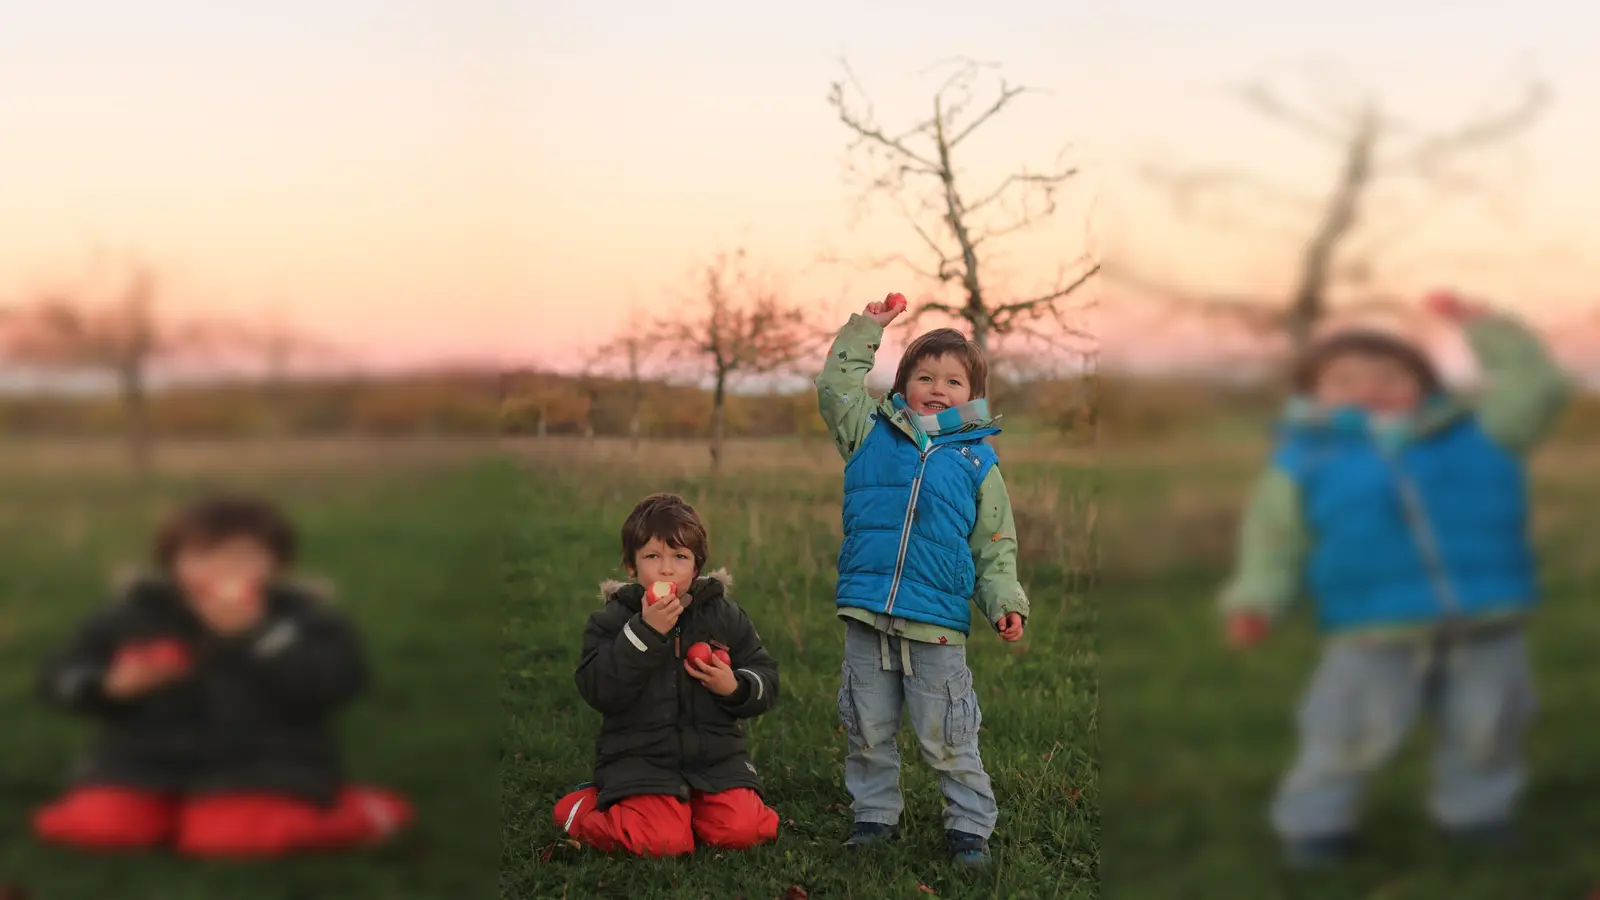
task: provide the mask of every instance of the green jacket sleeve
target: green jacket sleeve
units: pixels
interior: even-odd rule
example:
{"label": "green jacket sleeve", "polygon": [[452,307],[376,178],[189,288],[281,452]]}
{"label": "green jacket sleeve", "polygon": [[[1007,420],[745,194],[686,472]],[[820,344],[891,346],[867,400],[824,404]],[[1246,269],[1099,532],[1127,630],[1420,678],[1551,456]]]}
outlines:
{"label": "green jacket sleeve", "polygon": [[1481,367],[1486,384],[1475,405],[1479,422],[1492,439],[1513,452],[1522,453],[1533,449],[1553,428],[1565,408],[1570,390],[1567,378],[1539,338],[1513,318],[1503,315],[1489,315],[1467,324],[1463,331]]}
{"label": "green jacket sleeve", "polygon": [[820,412],[842,457],[848,461],[873,428],[872,414],[879,404],[867,391],[865,381],[874,365],[876,351],[882,339],[883,329],[876,321],[854,313],[832,342],[828,357],[815,381]]}
{"label": "green jacket sleeve", "polygon": [[1299,596],[1306,541],[1296,485],[1288,474],[1274,467],[1259,478],[1250,496],[1241,521],[1235,573],[1222,592],[1220,605],[1224,614],[1257,613],[1276,619],[1286,613]]}
{"label": "green jacket sleeve", "polygon": [[978,517],[970,541],[975,563],[977,585],[974,600],[987,621],[993,624],[1008,613],[1017,612],[1025,618],[1029,615],[1029,603],[1017,573],[1017,542],[1011,502],[998,466],[991,468],[980,488],[978,496]]}

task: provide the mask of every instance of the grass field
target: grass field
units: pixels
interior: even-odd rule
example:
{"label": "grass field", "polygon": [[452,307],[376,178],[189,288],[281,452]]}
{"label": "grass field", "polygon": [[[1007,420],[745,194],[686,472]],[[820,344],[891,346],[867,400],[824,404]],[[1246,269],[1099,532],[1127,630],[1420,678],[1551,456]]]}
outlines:
{"label": "grass field", "polygon": [[[1096,739],[1097,644],[1093,611],[1081,593],[1093,553],[1085,535],[1093,519],[1090,471],[1046,449],[1004,442],[999,447],[1017,512],[1023,575],[1034,605],[1026,638],[1013,648],[987,630],[978,630],[969,654],[985,715],[980,745],[1002,807],[992,872],[959,873],[944,859],[940,795],[903,731],[906,841],[861,861],[838,850],[852,822],[841,774],[845,743],[835,711],[843,633],[832,607],[842,466],[830,445],[743,442],[733,445],[724,477],[714,485],[704,477],[705,449],[696,445],[647,445],[633,458],[624,444],[551,441],[518,449],[527,464],[513,507],[503,649],[507,760],[503,768],[502,896],[521,898],[780,898],[794,885],[816,898],[1016,897],[1097,898],[1099,808]],[[712,566],[726,566],[735,577],[734,595],[749,613],[781,666],[783,693],[777,709],[750,724],[752,751],[782,825],[777,843],[737,855],[706,851],[673,861],[613,858],[566,844],[552,822],[551,807],[572,785],[589,779],[599,716],[581,701],[572,682],[584,620],[598,605],[598,583],[618,574],[618,531],[633,502],[655,490],[677,490],[700,508],[712,532]]]}
{"label": "grass field", "polygon": [[[362,900],[429,900],[492,896],[498,825],[494,769],[499,740],[493,655],[501,510],[511,470],[465,443],[323,442],[280,446],[200,445],[163,449],[163,463],[175,474],[148,488],[136,488],[118,475],[116,449],[92,445],[8,447],[0,454],[0,718],[4,725],[4,762],[0,766],[0,884],[34,900]],[[36,845],[26,832],[29,810],[61,791],[67,766],[86,738],[84,723],[45,710],[32,696],[33,669],[103,597],[113,568],[142,558],[150,524],[174,500],[208,487],[249,488],[277,498],[295,514],[304,531],[307,568],[336,582],[340,602],[361,625],[377,683],[341,720],[351,775],[406,790],[419,806],[419,828],[408,839],[374,854],[261,865],[198,865],[162,856],[95,858]]]}
{"label": "grass field", "polygon": [[1465,852],[1433,835],[1423,810],[1427,765],[1425,732],[1375,785],[1367,810],[1368,855],[1345,872],[1291,878],[1276,867],[1277,849],[1265,821],[1265,806],[1293,750],[1292,710],[1316,659],[1317,645],[1304,618],[1247,656],[1223,648],[1212,600],[1231,559],[1234,519],[1260,450],[1236,444],[1106,452],[1106,554],[1101,601],[1105,792],[1104,895],[1113,900],[1351,900],[1557,900],[1594,897],[1600,881],[1600,768],[1600,729],[1595,722],[1593,652],[1600,640],[1600,563],[1588,544],[1600,521],[1600,463],[1591,448],[1551,446],[1536,460],[1537,532],[1546,578],[1547,602],[1532,632],[1542,707],[1531,750],[1533,776],[1523,852],[1499,857]]}

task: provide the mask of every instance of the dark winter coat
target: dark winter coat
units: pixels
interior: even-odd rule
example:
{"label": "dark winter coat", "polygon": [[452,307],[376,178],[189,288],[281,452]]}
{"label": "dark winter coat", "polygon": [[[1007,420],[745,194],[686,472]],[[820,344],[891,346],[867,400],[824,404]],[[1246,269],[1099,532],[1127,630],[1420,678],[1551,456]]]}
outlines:
{"label": "dark winter coat", "polygon": [[[778,669],[745,612],[725,593],[729,578],[721,571],[698,579],[688,591],[691,598],[672,631],[664,636],[645,624],[640,612],[645,588],[638,584],[607,583],[602,589],[607,603],[588,619],[576,681],[582,697],[604,716],[595,751],[597,805],[603,808],[629,796],[653,794],[689,799],[691,790],[712,793],[737,788],[763,789],[755,766],[750,762],[742,720],[769,711],[778,698]],[[683,654],[698,641],[726,646],[739,684],[734,694],[720,698],[684,671]]]}
{"label": "dark winter coat", "polygon": [[[294,796],[318,803],[330,803],[342,780],[340,755],[328,727],[332,712],[363,690],[368,677],[358,637],[346,619],[307,588],[276,583],[266,591],[264,621],[250,633],[226,639],[212,633],[192,612],[175,584],[165,578],[146,576],[136,580],[82,626],[66,648],[41,666],[38,691],[52,705],[98,719],[101,731],[75,772],[78,783],[123,786],[178,793],[264,792]],[[103,680],[119,647],[161,639],[174,639],[187,646],[194,668],[181,679],[142,696],[119,702],[103,694]]]}

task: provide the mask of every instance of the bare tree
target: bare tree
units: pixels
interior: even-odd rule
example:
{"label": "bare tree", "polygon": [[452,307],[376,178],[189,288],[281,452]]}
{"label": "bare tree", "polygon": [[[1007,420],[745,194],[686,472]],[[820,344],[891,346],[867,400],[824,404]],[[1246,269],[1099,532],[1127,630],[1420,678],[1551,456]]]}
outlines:
{"label": "bare tree", "polygon": [[1148,165],[1143,174],[1167,191],[1179,213],[1191,217],[1209,214],[1208,223],[1261,228],[1265,221],[1261,214],[1244,221],[1216,217],[1218,200],[1248,198],[1257,213],[1289,212],[1300,247],[1293,285],[1287,298],[1200,295],[1160,284],[1119,263],[1107,272],[1117,279],[1153,292],[1203,314],[1224,316],[1261,332],[1286,334],[1293,349],[1303,348],[1338,294],[1350,292],[1359,297],[1344,309],[1394,309],[1400,302],[1382,286],[1381,264],[1426,217],[1372,216],[1377,191],[1400,182],[1428,193],[1430,212],[1442,201],[1472,195],[1491,203],[1496,199],[1488,184],[1471,170],[1485,150],[1504,143],[1532,125],[1549,104],[1550,92],[1541,81],[1524,82],[1511,100],[1454,127],[1430,133],[1408,125],[1373,96],[1353,95],[1322,79],[1321,102],[1303,107],[1287,100],[1282,92],[1258,82],[1239,89],[1240,98],[1261,116],[1337,153],[1339,161],[1330,187],[1320,194],[1309,194],[1278,184],[1249,169],[1176,170]]}
{"label": "bare tree", "polygon": [[602,371],[620,372],[628,386],[629,421],[628,428],[631,451],[637,453],[642,433],[642,413],[645,379],[653,361],[656,339],[640,328],[641,317],[632,315],[620,334],[597,350],[592,362],[585,369],[586,378],[591,372]]}
{"label": "bare tree", "polygon": [[103,303],[73,291],[47,293],[23,305],[6,311],[1,339],[7,360],[48,370],[105,373],[115,378],[123,408],[127,448],[132,469],[141,477],[151,472],[152,434],[149,405],[149,380],[152,368],[158,362],[201,352],[210,345],[216,328],[198,321],[182,322],[163,320],[157,309],[158,280],[151,264],[137,259],[130,266],[125,281],[112,299]]}
{"label": "bare tree", "polygon": [[686,318],[664,321],[660,326],[660,344],[674,357],[713,379],[713,405],[710,441],[711,473],[718,473],[723,458],[725,401],[729,384],[735,377],[782,373],[813,357],[823,333],[810,323],[803,307],[786,302],[776,289],[750,274],[745,267],[745,252],[739,249],[731,257],[723,252],[704,268],[700,308]]}
{"label": "bare tree", "polygon": [[843,63],[846,79],[832,84],[828,102],[854,137],[850,151],[863,166],[864,200],[881,195],[893,202],[920,242],[916,258],[898,253],[867,263],[872,269],[897,264],[941,289],[954,285],[964,297],[959,305],[931,299],[917,304],[914,315],[935,311],[960,318],[970,326],[974,342],[987,349],[992,336],[1024,331],[1053,340],[1085,337],[1068,318],[1063,301],[1097,274],[1099,264],[1086,256],[1061,268],[1052,287],[1036,296],[1000,301],[985,281],[983,261],[993,241],[1032,228],[1057,213],[1059,188],[1079,173],[1076,167],[1065,164],[1065,149],[1049,169],[1037,172],[1026,169],[1006,175],[985,192],[968,194],[956,156],[963,143],[1022,96],[1039,91],[999,79],[997,89],[984,105],[975,108],[984,74],[997,67],[959,58],[952,74],[934,94],[931,114],[902,130],[892,130],[879,123],[871,103],[847,62]]}
{"label": "bare tree", "polygon": [[275,437],[281,437],[288,430],[288,382],[295,362],[314,359],[325,361],[340,358],[341,350],[334,344],[297,328],[288,322],[281,308],[275,306],[270,308],[258,326],[232,325],[217,328],[215,341],[243,351],[256,358],[261,367],[261,385],[269,416],[268,431]]}

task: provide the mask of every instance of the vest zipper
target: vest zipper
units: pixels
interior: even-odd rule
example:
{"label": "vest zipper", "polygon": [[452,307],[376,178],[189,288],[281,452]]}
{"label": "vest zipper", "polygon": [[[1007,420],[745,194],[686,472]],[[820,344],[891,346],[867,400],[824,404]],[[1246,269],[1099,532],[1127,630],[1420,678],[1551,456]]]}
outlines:
{"label": "vest zipper", "polygon": [[[676,700],[680,703],[680,709],[687,708],[687,715],[692,724],[693,718],[692,706],[693,702],[692,690],[686,694],[684,680],[690,677],[683,671],[681,645],[682,625],[675,624],[671,632],[673,640],[674,668],[675,683],[678,687]],[[682,779],[681,773],[684,760],[687,758],[687,741],[683,728],[676,728],[679,748],[680,792],[687,793],[689,789],[688,783]]]}
{"label": "vest zipper", "polygon": [[920,453],[918,466],[904,520],[894,575],[885,609],[883,614],[888,615],[892,611],[903,572],[905,557],[908,547],[913,518],[928,457],[944,445],[933,445]]}
{"label": "vest zipper", "polygon": [[1437,596],[1447,616],[1459,617],[1462,612],[1462,607],[1439,552],[1436,536],[1426,515],[1419,492],[1396,460],[1386,456],[1392,472],[1395,476],[1407,518]]}

